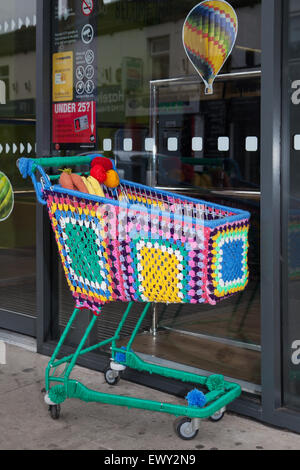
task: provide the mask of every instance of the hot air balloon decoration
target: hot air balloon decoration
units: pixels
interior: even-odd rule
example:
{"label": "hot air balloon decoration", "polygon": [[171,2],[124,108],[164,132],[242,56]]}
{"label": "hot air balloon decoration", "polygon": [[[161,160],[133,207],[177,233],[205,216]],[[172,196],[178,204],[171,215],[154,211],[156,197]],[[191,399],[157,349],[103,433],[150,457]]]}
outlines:
{"label": "hot air balloon decoration", "polygon": [[193,8],[188,15],[184,23],[183,30],[183,44],[187,55],[192,64],[203,80],[205,85],[205,94],[213,94],[213,83],[216,77],[231,53],[236,40],[238,28],[238,21],[236,13],[229,3],[223,0],[205,0]]}

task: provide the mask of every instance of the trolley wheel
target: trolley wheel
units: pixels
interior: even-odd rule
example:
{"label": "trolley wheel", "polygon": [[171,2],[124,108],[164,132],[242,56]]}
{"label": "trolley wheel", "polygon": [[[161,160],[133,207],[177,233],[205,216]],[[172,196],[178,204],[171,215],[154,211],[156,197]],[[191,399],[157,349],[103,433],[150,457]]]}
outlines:
{"label": "trolley wheel", "polygon": [[223,409],[222,409],[218,411],[209,417],[210,421],[214,422],[218,422],[223,418],[225,414],[225,410]]}
{"label": "trolley wheel", "polygon": [[48,408],[51,418],[55,420],[59,419],[60,415],[61,408],[59,404],[55,405],[49,405],[49,408]]}
{"label": "trolley wheel", "polygon": [[193,429],[192,425],[192,421],[191,419],[187,417],[182,417],[184,418],[177,418],[174,422],[173,426],[176,433],[181,439],[186,440],[190,440],[194,439],[197,435],[198,433],[198,429]]}
{"label": "trolley wheel", "polygon": [[104,377],[107,384],[112,385],[117,385],[120,380],[120,376],[118,372],[113,370],[109,367],[107,367],[104,371]]}

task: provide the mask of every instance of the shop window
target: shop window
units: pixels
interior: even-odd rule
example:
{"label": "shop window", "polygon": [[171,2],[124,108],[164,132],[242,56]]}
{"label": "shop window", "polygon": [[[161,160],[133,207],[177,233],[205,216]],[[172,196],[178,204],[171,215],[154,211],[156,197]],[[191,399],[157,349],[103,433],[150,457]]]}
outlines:
{"label": "shop window", "polygon": [[[249,253],[250,275],[248,288],[243,292],[214,307],[199,305],[158,305],[158,325],[160,333],[154,354],[162,359],[178,362],[211,372],[218,372],[243,382],[248,391],[260,392],[260,143],[261,37],[261,2],[257,0],[236,0],[231,2],[236,10],[239,22],[239,31],[235,47],[215,82],[213,96],[205,95],[203,82],[188,59],[182,43],[182,28],[189,11],[197,4],[192,0],[131,0],[113,1],[105,0],[97,15],[95,38],[95,88],[97,135],[97,148],[107,156],[113,158],[122,177],[140,183],[148,183],[225,205],[230,205],[248,210],[251,214],[250,246]],[[61,33],[73,30],[81,17],[74,0],[69,0],[67,7],[75,12],[66,20],[55,21],[52,30]],[[153,339],[149,331],[134,348],[140,352],[149,353]],[[184,332],[186,338],[178,345],[176,358],[172,354],[172,341],[176,342],[178,332]],[[61,302],[60,312],[61,318],[66,316],[66,309]],[[118,311],[118,306],[109,305],[106,312]],[[67,148],[68,154],[78,152],[73,148]],[[66,292],[65,287],[61,286],[61,292]]]}
{"label": "shop window", "polygon": [[169,72],[170,60],[169,56],[170,52],[170,40],[169,35],[165,37],[149,39],[149,43],[150,51],[150,55],[152,62],[152,79],[154,80],[168,78],[169,76]]}
{"label": "shop window", "polygon": [[0,0],[0,15],[1,19],[0,34],[0,169],[10,180],[14,194],[14,208],[9,217],[0,224],[0,327],[35,336],[36,304],[36,249],[35,230],[36,200],[35,193],[29,178],[25,181],[21,176],[16,165],[17,159],[21,156],[35,156],[35,99],[36,49],[36,0],[28,0],[21,2],[14,0],[8,2]]}
{"label": "shop window", "polygon": [[[0,66],[0,80],[3,84],[4,82],[4,88],[2,88],[1,94],[2,100],[0,100],[4,102],[1,103],[4,104],[9,100],[9,66],[7,65],[3,66]],[[3,90],[4,91],[4,95],[3,93]]]}
{"label": "shop window", "polygon": [[282,272],[282,287],[283,309],[282,313],[283,333],[283,367],[284,379],[283,383],[284,405],[290,408],[300,410],[300,351],[299,347],[300,333],[299,308],[300,302],[299,290],[300,284],[300,170],[299,158],[300,142],[300,109],[299,105],[300,53],[300,6],[298,1],[285,1],[284,6],[284,36],[283,40],[284,60],[283,64],[284,76],[284,107],[288,112],[283,121],[284,136],[283,140],[286,144],[283,151],[282,182],[283,186],[282,233],[282,251],[283,255]]}

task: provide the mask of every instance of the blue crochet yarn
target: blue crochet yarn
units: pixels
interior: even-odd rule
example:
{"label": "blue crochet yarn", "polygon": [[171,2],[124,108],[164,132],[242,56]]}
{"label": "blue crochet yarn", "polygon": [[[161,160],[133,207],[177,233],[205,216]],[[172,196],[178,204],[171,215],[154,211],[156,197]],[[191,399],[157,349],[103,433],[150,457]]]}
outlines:
{"label": "blue crochet yarn", "polygon": [[[115,361],[118,362],[126,362],[126,354],[120,352],[116,352],[115,357]],[[125,346],[121,347],[121,349],[126,350]]]}
{"label": "blue crochet yarn", "polygon": [[27,177],[32,175],[32,166],[34,162],[30,159],[26,158],[20,158],[18,161],[18,166],[19,170],[23,177],[23,178],[27,178]]}
{"label": "blue crochet yarn", "polygon": [[205,406],[206,404],[206,398],[203,392],[202,392],[195,388],[195,389],[189,392],[185,398],[188,402],[188,406],[200,407],[201,408]]}

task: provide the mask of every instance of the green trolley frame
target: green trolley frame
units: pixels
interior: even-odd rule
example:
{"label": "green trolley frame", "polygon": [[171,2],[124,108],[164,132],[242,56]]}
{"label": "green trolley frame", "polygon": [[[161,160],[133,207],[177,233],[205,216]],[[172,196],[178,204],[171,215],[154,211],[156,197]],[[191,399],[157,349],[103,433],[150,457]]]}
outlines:
{"label": "green trolley frame", "polygon": [[[241,395],[241,388],[238,384],[226,381],[222,375],[215,375],[205,376],[144,361],[132,349],[134,340],[152,303],[147,302],[140,316],[125,348],[117,346],[125,323],[132,310],[133,302],[129,302],[120,322],[116,329],[115,335],[90,347],[86,347],[87,340],[99,316],[101,309],[91,319],[74,353],[58,359],[68,334],[82,308],[75,308],[51,358],[46,369],[45,380],[44,398],[52,418],[57,420],[60,416],[61,404],[67,399],[76,398],[86,402],[95,402],[148,410],[171,414],[177,417],[174,424],[175,431],[179,437],[185,440],[193,439],[198,433],[201,419],[209,418],[214,421],[219,421],[224,415],[227,405]],[[129,368],[178,380],[191,385],[191,388],[199,386],[205,393],[201,392],[204,402],[200,405],[194,405],[189,402],[185,405],[181,405],[113,394],[92,390],[70,376],[79,357],[101,348],[110,346],[111,351],[111,357],[108,365],[104,372],[106,382],[111,385],[117,385],[124,370]],[[91,156],[81,156],[81,157],[29,159],[21,159],[18,164],[23,177],[31,176],[39,202],[45,205],[44,189],[51,191],[51,185],[57,181],[57,175],[48,176],[42,167],[61,167],[65,165],[85,165],[91,162]],[[37,170],[41,176],[39,182],[36,177]],[[57,370],[64,365],[62,373]],[[238,217],[243,218],[243,213]]]}
{"label": "green trolley frame", "polygon": [[[132,349],[133,342],[150,307],[150,303],[146,304],[133,331],[125,349],[117,347],[117,343],[120,338],[122,329],[134,303],[130,301],[117,328],[114,336],[90,347],[84,348],[87,340],[97,320],[96,315],[92,318],[75,352],[60,359],[56,359],[80,310],[75,309],[58,343],[46,369],[45,380],[45,401],[48,405],[50,414],[53,419],[58,419],[60,415],[60,406],[67,398],[76,398],[86,402],[95,402],[167,413],[179,417],[174,424],[175,431],[179,437],[185,440],[193,439],[197,435],[200,425],[200,419],[209,418],[213,421],[219,421],[224,415],[227,406],[241,394],[241,388],[238,384],[226,381],[221,375],[204,376],[147,362],[141,359]],[[206,407],[200,408],[195,406],[181,405],[118,395],[91,390],[79,381],[69,378],[79,356],[111,344],[111,362],[104,372],[106,382],[111,385],[115,385],[119,382],[122,372],[126,367],[145,372],[179,380],[183,382],[200,386],[207,389],[206,397]],[[55,375],[56,368],[65,364],[64,372],[59,376]],[[123,360],[116,361],[117,353],[124,356]]]}

